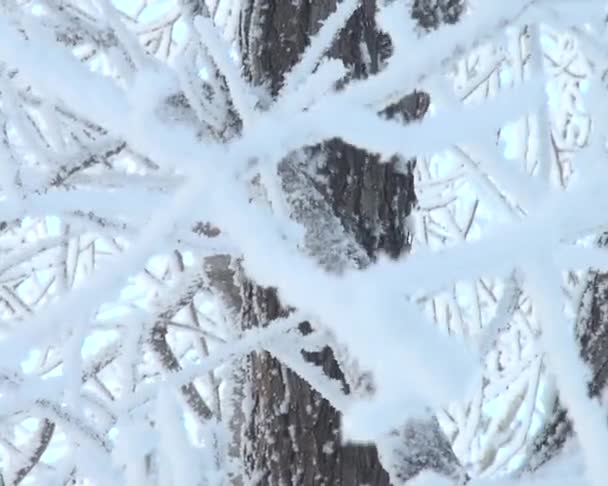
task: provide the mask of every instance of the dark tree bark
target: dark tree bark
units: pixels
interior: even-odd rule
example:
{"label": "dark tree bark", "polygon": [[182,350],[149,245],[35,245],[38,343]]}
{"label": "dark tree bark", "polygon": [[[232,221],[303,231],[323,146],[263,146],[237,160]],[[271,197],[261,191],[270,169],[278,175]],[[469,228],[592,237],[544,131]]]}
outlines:
{"label": "dark tree bark", "polygon": [[[425,468],[432,468],[447,475],[458,476],[461,468],[435,419],[411,423],[393,434],[394,449],[383,451],[383,466],[375,446],[345,445],[340,441],[340,415],[316,390],[271,355],[264,352],[252,354],[249,361],[250,389],[253,406],[246,424],[244,451],[250,475],[265,485],[319,486],[323,485],[350,486],[360,485],[381,486],[390,484],[388,468],[394,481],[406,481]],[[331,140],[321,146],[307,148],[280,163],[279,173],[294,217],[305,227],[307,250],[329,271],[339,271],[347,266],[363,268],[383,253],[395,258],[408,251],[410,242],[406,219],[416,201],[411,162],[396,160],[380,164],[377,157],[337,140]],[[246,73],[252,82],[266,88],[272,98],[281,90],[284,74],[297,62],[311,35],[317,32],[322,22],[336,7],[336,0],[249,0],[242,12],[239,40]],[[390,41],[375,25],[376,0],[363,0],[327,53],[343,61],[351,78],[362,78],[378,72],[391,50]],[[260,287],[245,278],[241,283],[241,317],[244,328],[260,326],[289,313],[279,300],[275,289]],[[416,2],[411,13],[425,29],[436,27],[440,22],[456,18],[462,11],[462,2],[449,1],[432,4]],[[423,116],[429,104],[428,94],[415,92],[384,110],[383,115],[409,121]],[[326,346],[322,351],[302,353],[306,360],[322,368],[327,376],[339,381],[346,393],[353,392],[331,348]],[[309,333],[309,325],[303,323],[300,329]]]}

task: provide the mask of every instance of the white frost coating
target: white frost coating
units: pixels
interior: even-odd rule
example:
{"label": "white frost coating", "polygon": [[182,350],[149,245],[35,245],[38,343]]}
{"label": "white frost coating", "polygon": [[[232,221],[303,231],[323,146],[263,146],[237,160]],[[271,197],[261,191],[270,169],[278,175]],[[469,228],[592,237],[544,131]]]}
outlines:
{"label": "white frost coating", "polygon": [[[314,310],[324,324],[330,327],[343,342],[360,358],[362,363],[373,370],[378,381],[379,396],[385,393],[405,399],[421,396],[435,404],[453,398],[463,392],[463,381],[468,381],[470,374],[470,358],[459,346],[436,332],[425,320],[417,309],[403,301],[399,295],[388,291],[371,279],[365,280],[352,275],[347,279],[328,275],[308,259],[286,248],[270,233],[263,235],[258,232],[257,239],[246,239],[248,232],[264,223],[253,214],[249,214],[233,227],[229,226],[230,234],[245,243],[247,258],[244,263],[246,267],[261,283],[276,285],[285,301],[295,304],[300,308]],[[431,349],[440,350],[443,360],[429,363],[427,357]],[[420,388],[432,375],[437,381],[438,387],[430,391],[427,387]],[[399,373],[401,365],[420,371],[412,376]],[[395,380],[399,381],[397,396],[390,385],[395,385]],[[241,206],[233,196],[229,203]],[[291,278],[293,274],[299,275],[298,279]],[[267,248],[274,248],[270,255]]]}
{"label": "white frost coating", "polygon": [[[272,345],[275,340],[287,340],[294,339],[288,334],[301,322],[307,318],[302,314],[296,313],[285,319],[277,319],[273,321],[271,326],[246,331],[241,334],[239,339],[235,339],[227,344],[218,345],[213,352],[197,365],[193,365],[178,372],[167,374],[165,381],[168,385],[179,387],[190,382],[198,376],[203,376],[227,362],[245,355],[249,353]],[[118,413],[130,410],[152,399],[156,396],[158,388],[156,384],[142,384],[135,393],[128,397],[116,406]]]}
{"label": "white frost coating", "polygon": [[519,285],[520,276],[515,272],[508,280],[502,296],[497,305],[495,315],[481,334],[478,344],[480,354],[483,358],[490,352],[499,334],[509,322],[518,304],[519,299],[521,295],[521,290]]}
{"label": "white frost coating", "polygon": [[322,369],[317,366],[307,362],[302,356],[296,354],[292,356],[292,350],[285,345],[281,346],[278,344],[271,344],[266,346],[266,350],[277,358],[301,378],[312,386],[325,399],[337,410],[343,413],[348,411],[348,404],[353,401],[342,391],[342,383],[336,379],[328,379]]}
{"label": "white frost coating", "polygon": [[347,71],[342,61],[337,59],[329,59],[320,62],[316,70],[292,91],[289,96],[282,96],[271,109],[274,110],[288,112],[296,112],[306,108],[310,105],[329,94],[334,88],[336,83],[346,75]]}
{"label": "white frost coating", "polygon": [[200,16],[195,19],[194,24],[201,38],[202,43],[207,47],[217,67],[224,76],[238,115],[241,117],[245,130],[252,125],[255,106],[257,101],[250,87],[243,79],[234,60],[230,58],[229,51],[229,47],[219,36],[216,28],[210,19]]}
{"label": "white frost coating", "polygon": [[[478,2],[470,6],[472,14],[464,17],[456,25],[447,25],[419,39],[414,33],[413,24],[407,13],[407,5],[403,2],[392,2],[380,9],[377,19],[379,27],[390,35],[393,43],[395,62],[390,62],[383,71],[368,80],[350,83],[344,92],[353,106],[362,104],[378,108],[384,107],[387,100],[387,93],[394,93],[392,102],[415,90],[422,81],[441,70],[449,62],[463,55],[470,49],[501,34],[503,29],[526,12],[530,6],[534,4],[534,0],[515,0],[499,4]],[[425,55],[412,55],[412,43],[416,43],[416,52]],[[400,63],[399,59],[408,59]]]}
{"label": "white frost coating", "polygon": [[17,163],[3,144],[0,144],[0,187],[7,196],[8,202],[2,201],[6,205],[10,205],[13,210],[18,209],[16,201],[21,198],[23,191],[21,187],[19,187],[19,177]]}
{"label": "white frost coating", "polygon": [[[161,125],[158,120],[153,119],[145,121],[145,131],[138,113],[150,112],[150,99],[142,99],[140,94],[130,89],[131,99],[108,79],[92,72],[86,68],[40,29],[32,34],[35,38],[26,43],[14,27],[3,16],[0,20],[0,30],[5,41],[0,46],[0,52],[3,60],[19,68],[21,73],[40,83],[39,88],[54,100],[59,100],[84,119],[93,119],[101,125],[108,128],[119,137],[125,137],[136,146],[147,145],[149,150],[154,145],[153,153],[148,154],[172,166],[199,164],[201,160],[213,160],[220,152],[220,147],[208,144],[205,151],[199,144],[199,152],[193,150],[194,134],[187,130]],[[153,63],[149,68],[153,74],[152,93],[156,97],[162,94],[168,94],[169,86],[179,86],[171,73],[157,63]],[[143,74],[135,87],[147,89]],[[37,75],[42,69],[47,75],[43,77]],[[172,140],[169,146],[162,144],[168,142],[167,137]],[[129,102],[134,102],[137,106],[132,106]],[[95,97],[88,94],[95,93]]]}
{"label": "white frost coating", "polygon": [[[202,194],[207,201],[206,210],[211,214],[221,214],[223,226],[231,236],[241,243],[247,257],[244,264],[260,282],[278,286],[283,297],[289,302],[305,309],[315,309],[323,323],[331,327],[340,339],[361,356],[362,362],[376,372],[380,388],[388,393],[396,378],[402,385],[403,393],[413,392],[412,398],[422,393],[423,401],[435,404],[455,398],[454,393],[462,393],[467,358],[425,324],[419,313],[405,304],[396,305],[396,295],[385,291],[386,284],[378,286],[369,272],[362,272],[357,280],[367,279],[354,286],[345,279],[332,278],[284,243],[276,232],[263,230],[275,226],[268,217],[248,204],[245,194],[231,179],[229,170],[219,161],[247,153],[251,139],[246,135],[226,154],[219,153],[213,171],[206,170],[206,165],[199,164],[191,179],[181,191],[175,202],[144,231],[133,247],[137,249],[137,258],[128,252],[119,264],[125,275],[140,267],[177,214],[183,214],[196,201],[200,204]],[[378,125],[377,129],[366,131],[363,146],[389,154],[406,149],[406,142],[428,144],[424,149],[431,150],[430,136],[449,121],[462,129],[454,138],[462,137],[472,122],[482,118],[478,115],[458,121],[451,115],[442,122],[433,118],[417,127],[398,127],[392,122],[381,121],[369,113],[341,104],[324,103],[325,107],[301,116],[305,127],[323,121],[326,132],[312,140],[324,139],[337,131],[347,138],[361,140],[360,124]],[[134,135],[134,143],[163,160],[184,160],[186,154],[190,161],[199,148],[184,131],[170,130],[170,138],[155,120],[149,120]],[[63,314],[64,305],[92,306],[117,285],[117,273],[113,270],[90,280],[86,290],[75,292],[60,306],[46,315],[49,323]],[[497,125],[527,108],[537,98],[543,83],[537,82],[520,89],[518,103],[512,103],[510,98],[497,98],[481,111],[495,114]],[[259,124],[259,133],[273,133],[287,142],[273,158],[302,143],[297,136],[300,126],[297,119],[283,124],[277,119]],[[394,376],[394,365],[408,356],[413,360],[407,364],[422,371],[413,377]],[[123,127],[121,119],[101,105],[97,110],[110,127]],[[336,106],[340,108],[348,124],[332,126],[331,115]],[[430,349],[445,351],[440,353],[446,360],[429,364],[427,357]],[[434,391],[420,386],[432,377],[440,379]],[[425,266],[424,271],[409,273],[412,282],[422,274],[438,277]],[[27,68],[27,58],[12,56],[12,61]],[[356,295],[366,296],[355,299],[346,312],[342,302],[349,302]],[[21,45],[23,51],[34,53],[31,45]],[[453,258],[452,262],[465,269],[464,262]],[[99,84],[99,80],[84,79],[85,83]],[[288,127],[288,133],[281,137],[281,127]],[[229,189],[232,197],[227,199],[222,195]],[[412,133],[411,138],[403,139],[408,130]],[[477,259],[477,255],[469,252],[469,259]],[[302,278],[292,279],[294,270]],[[328,290],[317,297],[319,288]],[[70,93],[65,93],[66,98],[74,102]],[[386,150],[391,142],[399,144]],[[388,334],[391,347],[385,345]],[[378,361],[380,349],[384,359]],[[14,41],[23,44],[15,34]],[[74,71],[81,70],[79,66],[74,66]]]}
{"label": "white frost coating", "polygon": [[[41,70],[45,72],[44,82],[46,86],[55,86],[54,94],[59,98],[65,97],[71,101],[70,106],[78,107],[77,114],[103,119],[118,117],[125,114],[126,103],[123,103],[124,97],[120,89],[107,80],[85,69],[68,53],[57,49],[54,40],[40,29],[36,34],[36,39],[45,39],[36,41],[39,47],[46,41],[54,47],[48,51],[40,49],[31,49],[18,34],[15,28],[6,17],[0,17],[0,27],[4,41],[2,45],[2,59],[14,65],[18,65],[23,74],[35,80]],[[66,78],[74,76],[79,82],[93,90],[73,89],[74,85],[65,84]],[[8,45],[12,45],[15,49],[8,49]],[[89,96],[92,91],[97,96]],[[19,62],[20,58],[27,62]]]}
{"label": "white frost coating", "polygon": [[[549,97],[546,93],[544,102],[540,105],[535,117],[537,134],[537,157],[539,165],[538,174],[540,178],[547,182],[551,181],[551,177],[553,165],[553,158],[551,152],[551,122],[549,116]],[[541,26],[537,23],[530,26],[530,54],[532,67],[534,75],[538,73],[544,77],[545,70],[544,63],[544,53],[542,47],[542,41]]]}
{"label": "white frost coating", "polygon": [[465,161],[469,154],[480,161],[480,165],[483,172],[499,185],[525,209],[527,210],[535,204],[546,194],[550,187],[545,181],[531,178],[524,171],[520,169],[515,161],[508,161],[504,156],[500,154],[498,148],[476,143],[477,147],[465,148],[468,154],[458,147],[454,149]]}
{"label": "white frost coating", "polygon": [[[479,240],[459,243],[439,252],[420,250],[415,255],[396,263],[379,263],[360,273],[374,274],[367,278],[384,282],[384,286],[390,286],[389,281],[396,288],[399,281],[400,288],[409,293],[437,291],[450,282],[468,279],[489,274],[506,276],[515,267],[523,264],[549,248],[554,251],[562,240],[575,238],[603,224],[608,206],[608,196],[603,186],[608,174],[604,168],[591,171],[588,179],[566,192],[555,192],[524,219],[500,226]],[[592,254],[594,250],[579,248],[576,252]]]}
{"label": "white frost coating", "polygon": [[563,263],[565,267],[575,269],[591,269],[605,272],[608,271],[608,253],[605,248],[589,247],[578,245],[571,245],[561,244],[555,250],[555,260]]}
{"label": "white frost coating", "polygon": [[[145,52],[135,35],[127,29],[120,18],[120,15],[115,6],[108,0],[94,0],[103,15],[115,34],[119,39],[122,45],[130,59],[132,66],[128,66],[136,69],[143,68],[147,63]],[[128,74],[132,74],[130,71]]]}
{"label": "white frost coating", "polygon": [[[178,92],[179,82],[175,74],[165,68],[159,63],[155,63],[149,62],[139,69],[127,91],[126,96],[129,103],[128,111],[136,117],[146,117],[155,116],[155,111],[163,101],[167,97]],[[130,133],[139,127],[131,127]],[[148,125],[143,120],[142,125]]]}
{"label": "white frost coating", "polygon": [[[201,146],[190,131],[160,124],[158,120],[150,119],[144,123],[139,116],[132,120],[122,93],[106,80],[87,71],[73,58],[57,49],[49,48],[54,42],[44,46],[23,42],[6,21],[0,28],[13,47],[19,47],[20,55],[15,57],[16,49],[2,49],[3,57],[19,67],[35,79],[41,55],[40,50],[44,49],[46,58],[65,68],[66,78],[44,80],[43,90],[51,93],[67,102],[76,111],[87,117],[94,117],[117,134],[126,135],[130,142],[142,149],[150,156],[174,165],[196,166],[200,170],[200,160],[221,164],[225,160],[241,165],[253,154],[260,150],[260,144],[271,134],[275,142],[264,150],[269,158],[269,163],[277,163],[281,156],[306,144],[313,144],[335,136],[341,136],[347,141],[374,152],[379,152],[386,157],[399,153],[408,156],[429,152],[473,137],[474,127],[489,124],[499,125],[520,115],[533,105],[544,85],[541,79],[516,88],[509,97],[500,96],[479,108],[471,108],[430,119],[421,123],[404,127],[397,123],[379,119],[373,111],[358,109],[353,105],[344,104],[351,98],[348,90],[329,99],[307,112],[281,117],[262,116],[254,128],[237,141],[230,145],[228,153],[212,145]],[[114,103],[88,103],[77,94],[86,91],[75,87],[85,86],[101,93],[100,99],[110,98]],[[171,76],[156,65],[154,71],[164,83]],[[136,109],[150,105],[149,99],[145,104],[136,94]],[[367,123],[370,129],[363,132],[358,128]],[[437,139],[438,133],[445,134],[446,140]],[[517,97],[518,103],[512,103],[512,97]],[[143,77],[136,87],[142,87]]]}
{"label": "white frost coating", "polygon": [[410,481],[408,481],[408,485],[415,486],[451,486],[453,483],[453,481],[449,479],[432,472],[422,472]]}
{"label": "white frost coating", "polygon": [[145,486],[150,483],[147,476],[145,460],[146,455],[152,453],[159,442],[158,434],[154,433],[150,428],[141,423],[135,423],[126,420],[118,424],[118,434],[112,454],[113,462],[118,466],[124,469],[124,482],[130,486]]}

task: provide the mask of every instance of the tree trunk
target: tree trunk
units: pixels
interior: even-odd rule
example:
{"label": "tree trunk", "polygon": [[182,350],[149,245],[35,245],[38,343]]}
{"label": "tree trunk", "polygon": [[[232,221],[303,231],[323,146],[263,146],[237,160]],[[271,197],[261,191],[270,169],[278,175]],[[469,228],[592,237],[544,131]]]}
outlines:
{"label": "tree trunk", "polygon": [[[391,473],[390,479],[374,446],[341,444],[339,412],[306,382],[266,351],[250,356],[249,367],[252,407],[247,418],[244,446],[249,475],[265,485],[319,486],[323,485],[350,486],[361,485],[380,486],[411,478],[425,468],[432,468],[454,477],[461,470],[448,442],[434,419],[409,424],[390,438],[399,446],[383,452],[383,463]],[[406,219],[416,201],[411,162],[396,160],[381,165],[376,157],[336,139],[319,146],[307,148],[280,163],[279,173],[292,215],[306,230],[306,251],[329,271],[339,271],[346,267],[364,267],[383,253],[395,258],[408,251],[410,240]],[[267,89],[274,98],[281,88],[284,74],[297,62],[311,35],[317,32],[322,22],[336,7],[336,0],[248,0],[242,10],[239,40],[246,73],[252,82]],[[378,72],[391,49],[390,40],[377,29],[375,22],[376,0],[363,0],[329,50],[329,55],[342,60],[353,78],[361,78]],[[279,303],[275,289],[263,288],[245,279],[242,283],[242,323],[245,328],[261,326],[290,312]],[[456,18],[462,10],[462,2],[423,2],[415,3],[413,14],[424,28],[431,28],[451,17],[437,14],[437,9],[449,9]],[[327,347],[319,352],[301,352],[306,360],[321,368],[328,377],[338,380],[346,393],[353,392],[331,348]],[[425,93],[413,93],[384,111],[390,117],[400,115],[404,121],[421,118],[428,107],[429,99]],[[301,323],[303,333],[309,332],[309,324]]]}

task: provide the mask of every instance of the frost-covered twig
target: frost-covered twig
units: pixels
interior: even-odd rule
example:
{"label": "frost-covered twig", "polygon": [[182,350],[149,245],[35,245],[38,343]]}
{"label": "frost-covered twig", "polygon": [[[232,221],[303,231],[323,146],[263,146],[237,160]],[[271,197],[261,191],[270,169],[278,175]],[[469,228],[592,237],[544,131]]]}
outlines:
{"label": "frost-covered twig", "polygon": [[55,424],[47,419],[42,419],[37,431],[31,440],[28,449],[31,452],[29,456],[24,458],[24,463],[16,465],[11,464],[12,470],[5,474],[10,484],[18,485],[23,481],[32,469],[36,466],[47,449],[52,438],[55,428]]}

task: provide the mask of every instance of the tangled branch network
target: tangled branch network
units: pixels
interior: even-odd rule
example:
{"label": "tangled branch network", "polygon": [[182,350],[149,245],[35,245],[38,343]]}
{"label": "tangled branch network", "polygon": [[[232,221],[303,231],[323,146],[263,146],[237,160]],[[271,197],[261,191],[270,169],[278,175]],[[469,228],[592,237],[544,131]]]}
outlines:
{"label": "tangled branch network", "polygon": [[[377,25],[392,38],[393,54],[379,73],[335,89],[348,73],[342,63],[325,55],[359,2],[342,0],[286,77],[275,99],[243,78],[231,44],[240,7],[239,2],[168,2],[161,8],[144,1],[124,7],[105,0],[8,1],[1,3],[0,30],[0,137],[0,410],[4,481],[16,485],[30,475],[40,484],[72,477],[87,478],[93,484],[145,484],[147,457],[156,450],[163,458],[160,476],[179,484],[197,484],[202,474],[219,485],[241,467],[230,454],[238,359],[255,350],[266,349],[305,379],[344,415],[345,432],[352,440],[379,441],[393,428],[431,408],[436,410],[457,454],[482,476],[507,471],[524,449],[541,402],[558,393],[573,420],[591,485],[605,485],[608,436],[602,404],[587,397],[588,370],[570,330],[577,292],[589,270],[608,270],[606,251],[588,242],[604,231],[608,212],[605,159],[605,86],[591,59],[605,60],[599,2],[538,1],[472,2],[462,21],[421,38],[409,22],[404,2],[388,2],[377,11]],[[380,161],[417,158],[416,180],[420,206],[411,223],[416,229],[414,252],[398,260],[382,259],[365,269],[328,273],[304,249],[302,225],[290,216],[277,168],[287,155],[334,138],[380,156]],[[239,260],[246,275],[260,285],[277,288],[282,301],[298,312],[262,328],[243,331],[207,263],[221,258]],[[340,386],[301,359],[300,350],[326,344],[329,335],[374,379],[375,395],[364,399],[345,395]],[[377,113],[418,88],[431,94],[432,114],[407,126]],[[314,324],[314,333],[303,337],[297,327],[304,319]]]}

